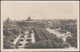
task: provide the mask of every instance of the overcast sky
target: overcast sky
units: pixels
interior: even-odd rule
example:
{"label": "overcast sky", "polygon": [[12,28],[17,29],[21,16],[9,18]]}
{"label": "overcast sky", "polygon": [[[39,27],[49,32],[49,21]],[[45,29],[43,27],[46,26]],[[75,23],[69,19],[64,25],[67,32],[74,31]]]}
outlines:
{"label": "overcast sky", "polygon": [[36,1],[30,2],[32,1],[28,2],[30,1],[1,1],[1,16],[3,19],[4,20],[8,17],[11,19],[16,20],[14,19],[18,20],[27,19],[29,15],[30,17],[31,15],[31,18],[35,19],[33,18],[38,19],[67,19],[78,18],[79,16],[79,2],[77,1],[56,1],[46,2],[48,1],[44,2],[46,1],[39,2],[41,1]]}

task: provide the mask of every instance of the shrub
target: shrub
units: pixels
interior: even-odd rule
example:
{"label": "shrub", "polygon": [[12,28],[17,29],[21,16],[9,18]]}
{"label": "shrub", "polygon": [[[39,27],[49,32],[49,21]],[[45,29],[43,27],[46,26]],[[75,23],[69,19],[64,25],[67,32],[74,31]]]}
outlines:
{"label": "shrub", "polygon": [[76,39],[73,37],[67,37],[66,42],[67,42],[73,47],[77,47],[77,39]]}

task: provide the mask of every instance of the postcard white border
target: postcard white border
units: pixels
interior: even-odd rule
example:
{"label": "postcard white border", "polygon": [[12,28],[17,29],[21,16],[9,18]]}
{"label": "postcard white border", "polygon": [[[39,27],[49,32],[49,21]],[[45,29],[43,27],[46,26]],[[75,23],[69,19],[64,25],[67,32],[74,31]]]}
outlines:
{"label": "postcard white border", "polygon": [[[78,46],[78,48],[77,49],[3,49],[3,18],[1,18],[1,51],[79,51],[79,18],[77,18],[77,39],[78,39],[77,41],[77,46]],[[49,2],[56,2],[56,1],[27,1],[27,2],[30,2],[33,3],[34,2],[38,3],[38,2],[48,2],[49,3]],[[71,1],[71,2],[78,2],[79,3],[79,1]],[[63,2],[68,2],[68,1],[63,1]],[[1,2],[4,2],[4,1],[1,1]],[[57,2],[60,2],[60,1],[57,1]],[[23,1],[21,1],[22,3]],[[7,2],[7,1],[6,2]],[[14,2],[14,1],[13,1]],[[20,2],[20,1],[19,2]],[[70,1],[69,1],[70,2]]]}

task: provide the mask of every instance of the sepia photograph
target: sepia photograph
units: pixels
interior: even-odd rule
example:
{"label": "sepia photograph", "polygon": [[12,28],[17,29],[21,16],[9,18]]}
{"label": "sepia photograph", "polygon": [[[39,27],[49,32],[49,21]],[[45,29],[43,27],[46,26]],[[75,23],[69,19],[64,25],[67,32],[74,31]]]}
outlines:
{"label": "sepia photograph", "polygon": [[31,1],[1,1],[1,25],[2,23],[1,28],[1,49],[4,50],[14,50],[12,51],[17,50],[17,51],[19,50],[23,50],[27,51],[27,50],[31,51],[35,50],[42,51],[46,51],[50,50],[55,51],[56,49],[56,51],[61,50],[70,51],[68,50],[72,51],[75,50],[73,51],[78,51],[79,49],[79,1],[40,1],[42,2],[34,1],[35,2]]}

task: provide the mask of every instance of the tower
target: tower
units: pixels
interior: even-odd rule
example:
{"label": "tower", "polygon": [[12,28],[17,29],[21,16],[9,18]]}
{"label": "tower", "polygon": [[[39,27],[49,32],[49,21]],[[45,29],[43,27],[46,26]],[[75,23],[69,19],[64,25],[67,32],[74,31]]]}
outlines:
{"label": "tower", "polygon": [[31,21],[31,17],[29,15],[28,20],[29,21]]}

